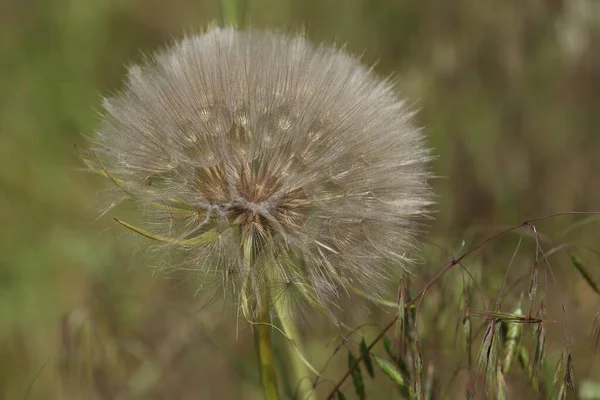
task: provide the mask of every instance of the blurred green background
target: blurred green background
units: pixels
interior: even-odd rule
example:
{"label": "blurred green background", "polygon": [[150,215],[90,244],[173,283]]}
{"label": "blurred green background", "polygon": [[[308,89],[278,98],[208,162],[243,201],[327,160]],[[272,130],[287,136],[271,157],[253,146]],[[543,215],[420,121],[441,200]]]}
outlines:
{"label": "blurred green background", "polygon": [[[217,301],[208,308],[185,275],[154,275],[142,240],[134,239],[109,217],[135,215],[133,208],[119,208],[99,219],[103,179],[85,171],[73,146],[86,147],[84,136],[98,127],[101,97],[121,87],[127,65],[141,61],[145,54],[221,18],[217,0],[6,0],[0,3],[0,336],[0,399],[180,399],[260,398],[251,331],[242,321],[238,324],[232,307]],[[340,42],[383,75],[395,74],[399,91],[421,110],[418,117],[437,153],[434,183],[439,202],[431,230],[432,241],[454,251],[498,227],[556,211],[600,211],[600,2],[593,0],[534,0],[528,1],[440,0],[246,0],[242,11],[249,26],[304,32],[315,41]],[[551,265],[556,281],[546,288],[550,313],[561,319],[561,304],[567,303],[569,323],[565,331],[561,320],[551,326],[549,352],[554,364],[568,337],[574,355],[577,379],[600,379],[598,357],[593,355],[589,334],[599,301],[565,259],[556,258]],[[597,254],[585,248],[600,250],[599,224],[588,224],[565,232],[582,218],[564,217],[540,224],[539,231],[547,235],[549,249],[558,243],[576,244],[593,278],[600,277]],[[490,298],[494,299],[502,276],[516,247],[516,238],[501,241],[470,260]],[[440,303],[441,289],[423,302],[425,361],[436,366],[438,384],[449,390],[452,370],[444,371],[455,335],[454,326],[460,304],[457,296],[451,295],[455,319],[445,325],[448,347],[427,342],[428,310]],[[324,324],[305,327],[308,356],[320,368],[334,349],[335,328]],[[442,265],[447,256],[433,245],[428,250],[422,276],[417,272],[415,291]],[[525,274],[536,254],[530,240],[512,270]],[[376,325],[385,324],[391,315],[379,310],[347,317],[357,324],[369,317]],[[323,376],[335,380],[344,372],[345,357],[340,355],[327,368]],[[374,399],[393,394],[389,381],[381,386],[366,384]],[[324,383],[318,392],[325,394],[332,384]],[[452,398],[450,390],[438,398]]]}

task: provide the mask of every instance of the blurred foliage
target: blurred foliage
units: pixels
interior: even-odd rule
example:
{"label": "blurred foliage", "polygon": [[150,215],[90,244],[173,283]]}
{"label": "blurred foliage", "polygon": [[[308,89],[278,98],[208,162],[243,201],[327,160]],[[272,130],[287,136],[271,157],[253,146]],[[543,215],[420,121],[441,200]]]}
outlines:
{"label": "blurred foliage", "polygon": [[[84,136],[98,127],[101,96],[120,88],[127,66],[174,39],[219,20],[218,1],[193,0],[8,0],[0,3],[0,328],[0,398],[9,399],[28,399],[160,399],[260,398],[250,329],[220,300],[208,307],[184,274],[154,277],[141,241],[134,240],[109,217],[98,218],[102,180],[84,171],[72,145],[86,146]],[[439,205],[430,238],[442,247],[459,251],[464,240],[468,245],[500,225],[510,225],[530,217],[561,211],[600,210],[600,132],[600,4],[594,0],[534,0],[530,1],[444,0],[246,0],[242,9],[246,25],[304,32],[316,41],[340,42],[383,75],[394,74],[400,92],[413,103],[439,157],[434,164]],[[516,284],[507,290],[505,311],[514,309],[521,291],[527,294],[530,268],[540,254],[529,232],[524,232],[519,257],[510,263],[520,237],[505,238],[465,262],[478,283],[462,285],[469,277],[455,272],[425,296],[419,311],[419,341],[426,365],[432,365],[444,399],[451,393],[464,396],[467,377],[455,362],[459,357],[456,316],[469,307],[483,309],[487,294],[491,309],[508,266]],[[563,217],[543,223],[543,246],[552,253],[551,268],[544,269],[549,319],[549,363],[552,369],[567,342],[578,379],[600,380],[600,368],[588,338],[599,300],[557,245],[576,246],[592,280],[599,277],[598,257],[600,229],[597,223],[574,225],[583,218]],[[336,347],[330,344],[337,331],[326,323],[302,326],[308,338],[308,358],[322,367]],[[392,316],[381,309],[354,307],[345,320],[354,327],[367,319],[377,324],[360,332],[371,339]],[[424,266],[418,266],[412,287],[419,288],[448,260],[446,252],[427,245]],[[321,381],[338,379],[347,365],[341,351],[328,366]],[[366,385],[367,394],[379,398],[398,393],[391,381],[381,385]],[[477,320],[472,332],[480,339],[487,322]],[[134,212],[120,207],[110,215],[129,216]],[[468,304],[465,287],[479,299]],[[562,304],[566,306],[568,323],[563,330]],[[324,394],[333,386],[323,383],[318,390]]]}

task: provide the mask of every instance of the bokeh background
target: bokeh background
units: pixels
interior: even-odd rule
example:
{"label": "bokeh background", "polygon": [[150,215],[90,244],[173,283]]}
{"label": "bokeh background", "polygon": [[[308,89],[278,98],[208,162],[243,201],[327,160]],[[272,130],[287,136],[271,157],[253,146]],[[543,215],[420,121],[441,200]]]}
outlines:
{"label": "bokeh background", "polygon": [[[85,171],[73,145],[86,147],[84,136],[98,128],[101,97],[121,87],[127,65],[141,61],[144,55],[220,19],[220,5],[214,0],[3,0],[0,7],[0,399],[260,399],[251,330],[237,319],[233,307],[219,300],[205,307],[207,299],[196,293],[194,281],[181,274],[155,274],[143,240],[136,239],[111,219],[135,215],[135,207],[120,207],[99,219],[103,179]],[[433,165],[437,178],[433,183],[439,199],[436,212],[424,258],[412,282],[415,292],[445,263],[448,251],[459,252],[499,227],[515,224],[530,217],[564,211],[600,211],[600,3],[596,0],[533,0],[527,1],[447,0],[245,0],[241,11],[247,25],[304,33],[316,41],[341,43],[383,75],[394,75],[400,93],[421,110],[418,117],[438,155]],[[598,355],[593,353],[590,333],[600,300],[569,262],[568,252],[576,250],[594,280],[599,278],[600,229],[597,220],[571,215],[536,224],[546,250],[555,250],[542,271],[548,285],[539,287],[548,308],[548,364],[552,371],[561,351],[572,351],[578,385],[600,379]],[[440,398],[464,397],[465,368],[457,341],[456,321],[461,309],[460,286],[464,276],[454,272],[422,302],[420,326],[425,363],[432,366]],[[528,272],[536,258],[536,246],[526,232],[501,239],[464,261],[493,303],[519,239],[524,239],[510,271],[517,288],[503,298],[503,309],[510,310],[529,284]],[[340,341],[335,328],[324,322],[303,327],[308,357],[321,368]],[[346,314],[348,324],[372,323],[358,334],[370,337],[393,316],[383,310],[357,307]],[[319,393],[325,395],[344,370],[345,356],[342,350],[325,369]],[[379,378],[380,385],[367,381],[367,393],[373,398],[392,398],[393,384]],[[515,372],[512,398],[529,398],[527,388]],[[474,300],[473,308],[484,308],[484,301]],[[354,392],[345,385],[348,399]]]}

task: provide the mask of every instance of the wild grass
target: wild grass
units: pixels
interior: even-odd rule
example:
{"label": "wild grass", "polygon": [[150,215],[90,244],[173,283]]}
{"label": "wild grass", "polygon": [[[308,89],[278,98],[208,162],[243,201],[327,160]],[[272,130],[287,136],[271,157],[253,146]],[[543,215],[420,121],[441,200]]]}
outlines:
{"label": "wild grass", "polygon": [[[557,398],[567,398],[567,391],[575,391],[573,363],[568,334],[569,327],[565,303],[561,304],[565,329],[565,347],[554,371],[554,378],[551,384],[539,380],[545,372],[543,368],[546,362],[546,340],[545,327],[550,321],[546,320],[544,300],[547,295],[544,289],[541,301],[536,303],[539,279],[540,260],[546,264],[545,277],[554,274],[541,244],[541,240],[534,225],[538,221],[573,214],[569,212],[530,219],[514,226],[495,233],[456,257],[452,256],[449,262],[408,302],[403,301],[405,293],[403,281],[400,285],[399,312],[379,333],[368,347],[361,340],[361,355],[355,359],[349,351],[350,361],[348,370],[339,380],[326,398],[333,400],[347,378],[351,377],[358,397],[365,398],[364,384],[360,371],[360,361],[364,362],[369,375],[373,376],[369,352],[382,340],[395,340],[405,346],[403,351],[394,353],[389,344],[385,346],[389,356],[396,366],[387,364],[384,371],[399,387],[403,398],[426,399],[422,388],[423,362],[420,354],[416,329],[415,305],[423,301],[428,289],[439,282],[442,277],[467,257],[495,239],[525,226],[532,232],[536,248],[535,261],[530,275],[528,293],[528,313],[523,315],[522,304],[523,293],[514,310],[502,311],[503,290],[507,284],[514,284],[508,281],[508,269],[494,308],[479,311],[469,310],[467,301],[463,302],[464,307],[457,320],[457,324],[462,318],[463,330],[462,338],[465,362],[470,376],[465,392],[467,398],[475,398],[478,391],[485,398],[510,399],[506,378],[514,358],[518,358],[521,366],[531,386],[529,395],[547,398],[558,390]],[[472,317],[484,319],[483,332],[474,370],[471,363],[472,339],[471,321]],[[570,255],[573,264],[596,294],[597,284],[576,256]],[[533,335],[531,349],[522,341],[524,326],[535,326],[535,332],[530,331]],[[395,326],[408,327],[399,331],[390,339],[385,334]],[[536,353],[531,364],[527,355],[532,350]],[[593,322],[592,329],[596,340],[597,322]],[[575,213],[594,216],[599,213]],[[434,397],[442,397],[446,394],[434,393]],[[555,288],[560,294],[560,285]],[[549,286],[546,279],[545,290]]]}

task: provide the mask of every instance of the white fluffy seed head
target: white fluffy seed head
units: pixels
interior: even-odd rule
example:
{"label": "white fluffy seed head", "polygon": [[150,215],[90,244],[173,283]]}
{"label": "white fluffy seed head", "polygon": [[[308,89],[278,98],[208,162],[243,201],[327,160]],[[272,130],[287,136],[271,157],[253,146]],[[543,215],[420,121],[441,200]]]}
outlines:
{"label": "white fluffy seed head", "polygon": [[[428,164],[430,155],[421,132],[411,122],[412,113],[395,94],[391,83],[376,76],[356,59],[333,47],[312,45],[303,37],[268,32],[218,29],[182,40],[141,66],[130,67],[125,90],[104,100],[105,121],[95,136],[93,151],[100,161],[97,165],[129,196],[144,206],[145,217],[162,240],[185,251],[187,263],[207,282],[215,276],[221,284],[234,289],[241,303],[260,298],[258,292],[267,286],[275,298],[280,293],[294,293],[313,306],[327,311],[340,295],[354,287],[374,294],[406,267],[406,253],[413,250],[420,220],[431,203]],[[242,246],[249,239],[253,244],[253,263],[244,262]]]}

